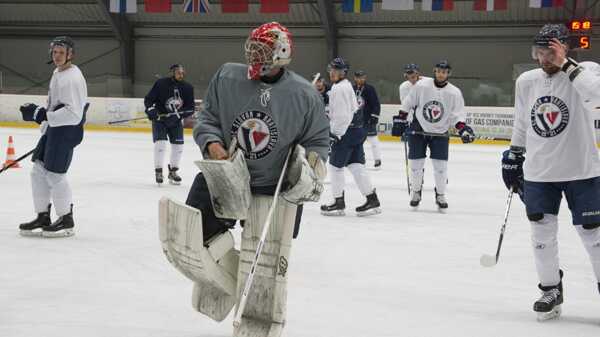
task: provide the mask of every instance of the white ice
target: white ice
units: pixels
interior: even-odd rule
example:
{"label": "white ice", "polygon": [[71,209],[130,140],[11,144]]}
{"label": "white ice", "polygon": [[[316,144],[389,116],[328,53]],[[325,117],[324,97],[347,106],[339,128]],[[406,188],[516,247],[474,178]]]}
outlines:
{"label": "white ice", "polygon": [[[284,334],[289,337],[508,336],[598,336],[600,332],[600,298],[587,256],[570,222],[568,210],[564,204],[559,218],[561,259],[564,270],[565,301],[561,320],[538,323],[531,305],[539,296],[524,208],[518,197],[514,199],[499,264],[492,268],[482,268],[478,262],[482,253],[494,254],[505,207],[506,191],[501,181],[499,162],[503,146],[451,145],[447,214],[439,214],[435,209],[430,162],[426,166],[425,185],[422,204],[418,212],[409,211],[404,162],[403,147],[398,143],[383,143],[383,170],[371,172],[384,212],[374,217],[358,218],[352,209],[364,201],[353,183],[347,189],[348,216],[339,218],[322,217],[316,204],[306,205],[299,239],[294,242],[291,259],[287,325]],[[193,163],[200,151],[187,135],[181,172],[183,185],[157,187],[154,183],[151,135],[87,131],[84,143],[78,148],[69,175],[75,202],[76,235],[70,238],[52,239],[19,237],[17,225],[34,217],[30,192],[30,161],[23,162],[22,168],[0,173],[0,337],[231,337],[232,317],[218,324],[192,310],[190,297],[192,284],[169,265],[160,248],[157,230],[157,202],[164,194],[184,201],[197,170]],[[37,130],[0,128],[0,151],[3,161],[8,135],[14,136],[18,156],[33,147],[39,135]],[[330,201],[328,189],[323,201]]]}

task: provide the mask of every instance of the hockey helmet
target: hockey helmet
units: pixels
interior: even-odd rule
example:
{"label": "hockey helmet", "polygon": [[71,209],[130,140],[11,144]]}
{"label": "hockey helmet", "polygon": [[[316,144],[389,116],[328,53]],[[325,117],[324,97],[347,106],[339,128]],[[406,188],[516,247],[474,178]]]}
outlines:
{"label": "hockey helmet", "polygon": [[291,34],[286,27],[276,22],[271,22],[262,25],[252,31],[246,42],[244,47],[246,61],[248,65],[248,79],[258,80],[262,76],[268,74],[273,68],[285,66],[291,62],[291,58],[293,47],[292,38]]}

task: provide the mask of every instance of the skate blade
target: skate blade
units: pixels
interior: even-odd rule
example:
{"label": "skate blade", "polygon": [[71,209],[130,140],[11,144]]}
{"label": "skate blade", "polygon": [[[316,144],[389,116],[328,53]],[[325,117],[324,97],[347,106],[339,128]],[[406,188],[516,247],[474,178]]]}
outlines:
{"label": "skate blade", "polygon": [[545,321],[559,318],[561,314],[562,310],[560,305],[556,305],[551,311],[547,312],[537,312],[537,321],[541,322]]}
{"label": "skate blade", "polygon": [[438,207],[438,212],[442,213],[443,214],[447,213],[448,208],[444,208]]}
{"label": "skate blade", "polygon": [[359,217],[364,217],[378,214],[382,213],[381,209],[378,207],[362,212],[358,212],[355,214]]}
{"label": "skate blade", "polygon": [[345,211],[343,210],[337,210],[335,211],[321,211],[321,214],[325,216],[345,216]]}
{"label": "skate blade", "polygon": [[414,212],[418,211],[419,207],[419,205],[415,206],[413,206],[409,205],[410,210]]}
{"label": "skate blade", "polygon": [[172,185],[177,185],[175,186],[181,185],[181,182],[177,182],[172,180],[169,180],[169,183]]}
{"label": "skate blade", "polygon": [[48,238],[54,238],[69,237],[74,235],[74,229],[66,229],[55,232],[43,231],[42,232],[42,236]]}
{"label": "skate blade", "polygon": [[20,235],[26,237],[38,237],[42,236],[42,232],[41,228],[37,230],[20,230]]}

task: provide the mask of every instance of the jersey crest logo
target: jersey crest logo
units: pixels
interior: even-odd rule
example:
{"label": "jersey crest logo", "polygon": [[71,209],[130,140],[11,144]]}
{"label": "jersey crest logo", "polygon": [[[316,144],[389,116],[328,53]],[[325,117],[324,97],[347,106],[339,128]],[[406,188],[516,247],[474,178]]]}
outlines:
{"label": "jersey crest logo", "polygon": [[431,123],[435,123],[439,122],[442,118],[444,114],[444,108],[442,103],[438,101],[433,100],[426,103],[423,108],[422,112],[425,120]]}
{"label": "jersey crest logo", "polygon": [[263,158],[271,152],[278,140],[278,130],[276,125],[271,116],[265,112],[253,110],[245,112],[240,115],[234,120],[231,131],[231,138],[237,138],[239,145],[244,152],[246,158],[252,160]]}
{"label": "jersey crest logo", "polygon": [[261,88],[260,91],[261,91],[260,98],[261,105],[264,107],[267,107],[269,102],[270,102],[271,96],[271,87],[266,87],[268,88]]}
{"label": "jersey crest logo", "polygon": [[169,113],[177,113],[183,105],[183,101],[180,94],[179,90],[176,88],[174,90],[174,96],[169,98],[165,103],[165,107]]}
{"label": "jersey crest logo", "polygon": [[546,138],[554,137],[564,131],[568,124],[570,115],[568,107],[560,98],[553,96],[544,96],[537,99],[531,111],[531,115],[530,117],[533,130],[540,136]]}
{"label": "jersey crest logo", "polygon": [[356,96],[358,104],[358,108],[360,109],[364,108],[365,102],[365,101],[362,95],[362,90],[357,90],[356,92]]}

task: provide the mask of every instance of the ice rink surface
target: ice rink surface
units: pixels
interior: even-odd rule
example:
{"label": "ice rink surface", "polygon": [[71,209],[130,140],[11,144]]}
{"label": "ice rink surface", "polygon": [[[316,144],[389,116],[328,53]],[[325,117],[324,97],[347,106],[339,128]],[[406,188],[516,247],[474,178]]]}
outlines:
{"label": "ice rink surface", "polygon": [[[538,323],[532,310],[533,303],[539,296],[529,237],[529,227],[521,200],[514,199],[500,261],[495,268],[482,268],[478,260],[483,253],[494,254],[504,213],[507,193],[501,181],[500,155],[505,146],[450,145],[448,214],[439,214],[435,208],[431,164],[427,162],[422,205],[417,213],[408,209],[403,147],[398,143],[383,143],[383,170],[370,172],[382,204],[383,214],[359,219],[352,210],[364,201],[353,182],[346,190],[347,217],[333,218],[320,216],[317,204],[306,204],[299,239],[294,241],[290,265],[287,325],[283,334],[288,337],[512,336],[535,337],[600,335],[600,297],[586,253],[571,223],[565,202],[559,215],[561,260],[564,271],[565,301],[561,320]],[[26,238],[18,235],[18,224],[33,219],[29,172],[32,162],[23,162],[23,168],[0,173],[0,337],[223,337],[232,335],[232,316],[219,324],[194,311],[190,299],[192,283],[169,265],[160,248],[157,224],[157,201],[164,195],[184,201],[197,170],[192,161],[199,159],[197,146],[187,134],[181,172],[182,186],[154,185],[151,134],[87,132],[84,143],[78,147],[68,176],[74,193],[76,232],[75,237],[59,239]],[[14,136],[18,156],[34,147],[40,132],[36,130],[0,128],[0,149],[3,162],[9,134]],[[322,201],[330,201],[331,195],[327,188]]]}

